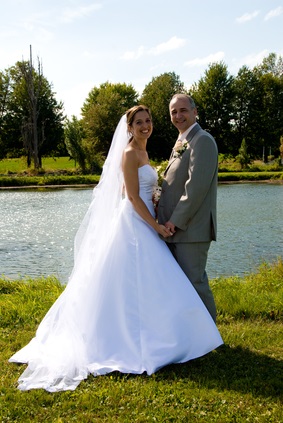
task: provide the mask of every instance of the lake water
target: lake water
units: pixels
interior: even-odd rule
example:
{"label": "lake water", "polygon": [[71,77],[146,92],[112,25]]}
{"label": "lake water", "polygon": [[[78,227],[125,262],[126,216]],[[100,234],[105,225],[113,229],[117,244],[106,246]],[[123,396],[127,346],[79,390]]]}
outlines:
{"label": "lake water", "polygon": [[[13,279],[28,276],[34,277],[39,276],[56,275],[63,284],[67,281],[73,265],[73,242],[75,234],[91,200],[92,189],[68,189],[50,190],[0,190],[0,275]],[[213,242],[210,250],[207,269],[210,278],[226,275],[242,275],[256,269],[262,261],[271,262],[283,256],[283,185],[261,184],[250,184],[235,184],[219,185],[218,192],[218,242]]]}

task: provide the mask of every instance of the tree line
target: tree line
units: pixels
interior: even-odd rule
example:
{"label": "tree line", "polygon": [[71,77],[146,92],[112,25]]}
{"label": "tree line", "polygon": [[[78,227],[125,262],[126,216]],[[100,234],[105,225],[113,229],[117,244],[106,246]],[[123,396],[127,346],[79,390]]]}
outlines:
{"label": "tree line", "polygon": [[141,102],[151,108],[154,130],[148,145],[148,150],[151,158],[160,161],[168,158],[177,135],[176,130],[171,123],[168,108],[170,99],[176,92],[191,94],[197,104],[199,124],[214,136],[218,145],[219,153],[236,157],[241,148],[250,159],[266,159],[271,155],[278,159],[283,152],[283,58],[271,52],[258,66],[251,69],[244,65],[235,76],[229,74],[227,65],[223,62],[211,63],[198,82],[188,89],[175,72],[168,72],[153,78],[145,87],[140,96],[131,84],[105,82],[90,91],[81,109],[81,118],[64,116],[63,103],[56,101],[53,87],[43,75],[41,62],[35,70],[30,53],[30,60],[17,62],[13,67],[0,72],[0,158],[25,156],[28,164],[34,163],[35,168],[41,167],[42,156],[56,156],[69,155],[76,160],[83,172],[96,172],[101,165],[108,151],[115,128],[122,114],[129,108]]}

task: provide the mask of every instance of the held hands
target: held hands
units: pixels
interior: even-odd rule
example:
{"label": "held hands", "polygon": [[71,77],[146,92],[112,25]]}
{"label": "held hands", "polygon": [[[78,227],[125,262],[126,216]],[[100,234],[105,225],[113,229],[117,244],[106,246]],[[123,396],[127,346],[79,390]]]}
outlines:
{"label": "held hands", "polygon": [[165,238],[172,236],[174,234],[169,230],[171,229],[167,228],[163,225],[159,224],[158,226],[159,228],[158,233]]}
{"label": "held hands", "polygon": [[157,232],[165,238],[172,236],[176,231],[175,225],[170,221],[168,221],[164,224],[166,225],[158,224],[158,227]]}
{"label": "held hands", "polygon": [[174,224],[170,221],[168,221],[165,223],[165,227],[170,230],[172,236],[176,231],[176,228]]}

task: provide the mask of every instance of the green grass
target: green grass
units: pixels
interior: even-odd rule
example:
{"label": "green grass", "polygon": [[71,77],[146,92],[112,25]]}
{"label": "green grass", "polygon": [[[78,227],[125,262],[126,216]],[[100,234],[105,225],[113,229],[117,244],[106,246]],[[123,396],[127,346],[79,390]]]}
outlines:
{"label": "green grass", "polygon": [[23,392],[17,391],[17,379],[26,366],[8,363],[8,358],[32,338],[37,326],[48,309],[64,288],[53,278],[19,281],[0,280],[1,335],[0,342],[1,359],[0,394],[0,419],[1,423],[12,422],[77,422],[81,423],[92,422],[195,422],[200,423],[243,422],[278,423],[283,421],[283,361],[283,261],[279,258],[276,263],[262,265],[255,274],[247,275],[242,278],[221,278],[213,280],[211,284],[216,300],[218,311],[218,327],[226,344],[203,357],[184,364],[167,366],[152,376],[140,375],[122,375],[117,372],[101,377],[90,377],[81,383],[75,391],[51,394],[41,390]]}
{"label": "green grass", "polygon": [[218,174],[218,178],[219,182],[223,182],[227,181],[229,182],[242,181],[266,181],[270,180],[277,181],[283,181],[283,172],[281,171],[276,172],[274,171],[261,171],[259,172],[219,172]]}
{"label": "green grass", "polygon": [[98,183],[101,175],[57,175],[47,174],[42,176],[4,176],[0,177],[0,187],[42,187],[46,186],[79,185],[93,185]]}
{"label": "green grass", "polygon": [[242,169],[241,164],[237,160],[237,159],[232,157],[228,157],[222,154],[219,154],[219,172],[234,172],[247,171],[252,172],[261,171],[265,172],[274,171],[282,171],[282,166],[278,159],[270,161],[266,163],[261,160],[254,160],[249,163],[246,167],[246,169]]}
{"label": "green grass", "polygon": [[[0,160],[0,187],[25,187],[36,186],[43,187],[49,185],[78,185],[87,184],[92,185],[99,182],[100,175],[80,175],[80,171],[73,160],[66,157],[52,158],[43,158],[42,169],[35,171],[32,167],[27,169],[25,158]],[[268,181],[283,183],[283,173],[282,168],[278,165],[266,164],[255,162],[248,171],[239,171],[239,164],[232,160],[220,163],[218,179],[220,183],[225,182]],[[153,161],[150,163],[158,169],[159,179],[159,185],[163,179],[162,172],[166,169],[167,161],[159,163]]]}
{"label": "green grass", "polygon": [[[42,158],[42,165],[43,169],[41,171],[49,172],[51,171],[66,170],[73,171],[77,170],[76,162],[68,157],[58,157],[54,158],[50,157]],[[32,172],[33,167],[28,169],[25,158],[14,158],[8,159],[0,160],[0,174],[4,175],[7,174],[13,174],[28,173],[28,174]]]}
{"label": "green grass", "polygon": [[61,157],[59,158],[43,158],[43,168],[36,172],[33,168],[27,169],[25,159],[7,159],[0,161],[0,187],[35,187],[71,185],[94,185],[98,183],[101,175],[91,175],[93,174],[84,175],[80,174],[79,168],[75,166],[75,162],[67,157]]}

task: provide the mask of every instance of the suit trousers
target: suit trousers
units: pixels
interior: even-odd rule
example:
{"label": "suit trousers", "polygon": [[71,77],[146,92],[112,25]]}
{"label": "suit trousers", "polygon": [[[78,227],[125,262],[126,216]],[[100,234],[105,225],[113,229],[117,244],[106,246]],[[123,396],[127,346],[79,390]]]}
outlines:
{"label": "suit trousers", "polygon": [[191,282],[211,315],[214,321],[216,321],[216,308],[214,298],[210,288],[206,271],[206,267],[208,252],[210,246],[210,242],[196,242],[192,243],[166,243],[178,263]]}

